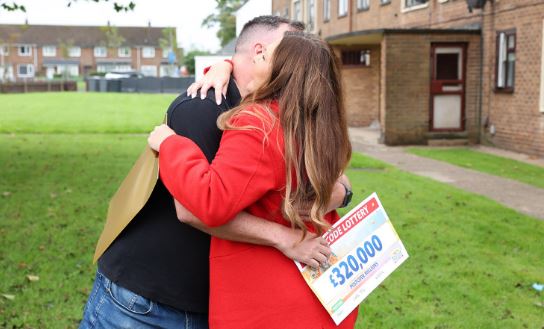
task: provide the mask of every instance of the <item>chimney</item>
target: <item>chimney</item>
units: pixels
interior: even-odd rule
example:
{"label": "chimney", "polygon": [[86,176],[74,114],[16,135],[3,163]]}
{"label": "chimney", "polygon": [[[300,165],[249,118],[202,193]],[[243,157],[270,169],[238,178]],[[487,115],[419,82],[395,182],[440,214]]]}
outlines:
{"label": "chimney", "polygon": [[151,22],[149,19],[148,23],[148,27],[151,27]]}

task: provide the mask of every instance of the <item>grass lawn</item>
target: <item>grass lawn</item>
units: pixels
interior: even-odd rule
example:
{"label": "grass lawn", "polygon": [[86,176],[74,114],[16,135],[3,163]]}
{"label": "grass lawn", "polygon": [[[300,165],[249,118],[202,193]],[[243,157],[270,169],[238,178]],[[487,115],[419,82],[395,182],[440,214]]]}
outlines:
{"label": "grass lawn", "polygon": [[[544,222],[519,214],[488,200],[427,179],[405,173],[359,155],[354,155],[356,168],[349,171],[356,193],[356,202],[376,190],[412,257],[362,304],[358,328],[541,328],[544,324],[541,309],[534,305],[541,298],[529,285],[544,281],[542,269]],[[103,225],[107,202],[145,143],[145,135],[73,135],[51,134],[47,135],[25,134],[19,135],[0,135],[0,169],[3,173],[0,185],[2,195],[0,229],[0,293],[16,296],[12,301],[0,296],[0,328],[63,328],[76,326],[94,276],[94,266],[90,263],[94,246]],[[31,283],[26,275],[38,275],[40,280]]]}
{"label": "grass lawn", "polygon": [[[374,191],[378,193],[410,255],[409,259],[363,302],[357,328],[539,328],[544,326],[544,309],[534,303],[544,302],[544,296],[531,288],[533,282],[544,282],[542,237],[544,233],[544,222],[518,213],[489,200],[428,179],[403,172],[373,159],[355,153],[349,174],[354,186],[356,203]],[[0,134],[0,268],[0,328],[76,328],[95,275],[95,267],[91,262],[96,241],[103,226],[108,201],[146,143],[146,134],[65,134]],[[127,132],[143,128],[146,132],[157,118],[141,115],[138,122],[126,127]],[[103,127],[100,120],[92,118],[97,130]],[[29,280],[28,275],[39,276],[39,281]],[[46,121],[40,128],[49,130],[50,124]],[[58,121],[53,120],[52,126],[63,128]]]}
{"label": "grass lawn", "polygon": [[417,155],[447,162],[459,166],[515,180],[538,187],[544,188],[544,168],[518,161],[469,149],[465,148],[455,148],[439,149],[413,147],[408,149],[409,152]]}
{"label": "grass lawn", "polygon": [[0,133],[88,133],[92,132],[109,133],[146,133],[150,131],[150,124],[161,124],[166,108],[177,95],[171,94],[137,94],[115,93],[87,93],[66,92],[62,93],[39,93],[4,95],[0,95]]}

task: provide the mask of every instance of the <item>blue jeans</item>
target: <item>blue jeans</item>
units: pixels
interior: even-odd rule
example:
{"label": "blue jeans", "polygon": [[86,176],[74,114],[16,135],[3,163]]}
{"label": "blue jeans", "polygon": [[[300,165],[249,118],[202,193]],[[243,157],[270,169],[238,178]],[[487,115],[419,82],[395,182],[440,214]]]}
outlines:
{"label": "blue jeans", "polygon": [[208,318],[207,314],[180,311],[166,305],[155,302],[134,293],[116,284],[97,271],[96,278],[90,295],[84,310],[83,318],[79,327],[80,329],[97,328],[124,328],[128,329],[145,328],[169,328],[192,329],[208,329]]}

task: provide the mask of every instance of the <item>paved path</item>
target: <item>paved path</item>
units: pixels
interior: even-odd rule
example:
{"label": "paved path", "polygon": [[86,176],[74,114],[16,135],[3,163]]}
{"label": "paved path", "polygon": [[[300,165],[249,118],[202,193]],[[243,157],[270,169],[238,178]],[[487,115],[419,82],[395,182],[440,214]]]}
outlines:
{"label": "paved path", "polygon": [[[350,128],[350,135],[354,151],[360,152],[398,167],[399,169],[455,186],[462,189],[485,196],[522,213],[544,220],[544,189],[542,189],[513,180],[499,177],[456,166],[443,162],[406,153],[404,147],[390,147],[377,143],[379,131],[368,128]],[[493,152],[491,149],[486,151]]]}

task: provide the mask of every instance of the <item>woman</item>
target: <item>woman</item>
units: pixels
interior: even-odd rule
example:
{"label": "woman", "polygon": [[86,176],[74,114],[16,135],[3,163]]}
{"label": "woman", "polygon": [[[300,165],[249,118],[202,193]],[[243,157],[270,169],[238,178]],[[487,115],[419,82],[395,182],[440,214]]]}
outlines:
{"label": "woman", "polygon": [[[351,153],[342,98],[338,63],[330,47],[318,38],[299,32],[289,32],[280,42],[269,46],[264,53],[254,58],[252,90],[240,106],[221,115],[217,124],[225,131],[214,161],[210,165],[196,145],[186,138],[176,135],[164,125],[158,128],[149,136],[150,146],[159,151],[160,175],[167,188],[182,205],[208,226],[222,225],[243,209],[255,215],[306,231],[321,233],[339,218],[335,212],[324,214],[334,185],[348,163]],[[210,257],[210,328],[337,328],[324,308],[307,285],[293,262],[272,248],[212,238]],[[355,310],[338,327],[353,328],[357,314]],[[307,218],[301,218],[299,213],[309,213]]]}

